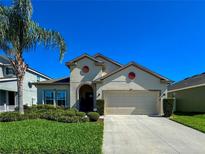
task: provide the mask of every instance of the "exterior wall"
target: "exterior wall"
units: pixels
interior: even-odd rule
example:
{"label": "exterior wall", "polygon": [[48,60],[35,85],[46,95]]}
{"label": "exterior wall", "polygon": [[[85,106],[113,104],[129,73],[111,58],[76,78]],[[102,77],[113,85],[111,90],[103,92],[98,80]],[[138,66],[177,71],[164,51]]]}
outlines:
{"label": "exterior wall", "polygon": [[168,96],[171,97],[174,95],[176,99],[175,111],[180,112],[205,112],[205,85],[204,87],[200,87],[189,89],[179,91],[168,93]]}
{"label": "exterior wall", "polygon": [[43,104],[43,98],[44,100],[43,95],[44,90],[65,90],[66,92],[66,107],[70,107],[70,85],[37,85],[37,92],[38,100],[38,104]]}
{"label": "exterior wall", "polygon": [[[30,83],[37,82],[37,77],[38,75],[32,73],[27,71],[25,75],[23,86],[23,92],[24,92],[23,96],[23,100],[24,104],[26,104],[30,106],[34,104],[37,104],[37,88],[33,85]],[[47,79],[44,78],[40,77],[40,81],[43,81]]]}
{"label": "exterior wall", "polygon": [[7,81],[5,82],[0,82],[0,90],[14,91],[17,92],[17,82],[15,81]]}
{"label": "exterior wall", "polygon": [[[46,80],[45,78],[41,76],[34,73],[29,72],[31,71],[26,71],[23,83],[23,103],[29,105],[36,104],[37,102],[37,88],[34,86],[30,84],[33,82],[37,82],[37,77],[41,78],[40,79],[40,81],[42,81]],[[4,81],[0,82],[0,90],[11,91],[17,92],[17,82],[14,80],[10,81]],[[1,66],[0,64],[0,78],[3,77],[8,78],[15,77],[15,75],[14,74],[6,75],[5,70],[6,66],[7,67],[13,68],[12,67],[11,65]],[[8,59],[3,57],[4,56],[0,56],[0,63],[5,64],[10,64],[10,63]]]}
{"label": "exterior wall", "polygon": [[[162,94],[167,88],[167,84],[163,83],[161,83],[160,79],[155,77],[154,76],[143,71],[133,66],[130,66],[130,67],[123,70],[105,79],[104,80],[102,83],[98,83],[97,86],[97,95],[99,95],[99,99],[103,98],[102,97],[102,91],[105,90],[160,90]],[[136,74],[136,78],[134,80],[130,80],[128,77],[128,73],[130,72],[134,72]]]}
{"label": "exterior wall", "polygon": [[[23,84],[23,100],[24,104],[26,104],[30,106],[30,105],[38,103],[37,102],[37,88],[33,85],[30,84],[33,82],[37,82],[37,77],[38,75],[31,73],[27,71],[25,75],[25,76]],[[0,82],[0,90],[13,91],[17,92],[17,81],[9,81],[5,82]],[[40,81],[43,81],[47,79],[44,78],[40,77]]]}
{"label": "exterior wall", "polygon": [[[133,66],[131,66],[127,68],[105,79],[104,80],[102,83],[97,83],[96,87],[97,91],[97,99],[103,99],[103,91],[112,90],[135,90],[133,91],[142,90],[153,90],[160,91],[160,97],[165,91],[166,93],[167,85],[168,84],[162,83],[161,83],[160,79],[153,76]],[[136,78],[134,80],[130,80],[128,77],[128,73],[130,72],[134,72],[136,74]],[[158,101],[160,108],[160,114],[164,114],[162,112],[162,104],[159,97],[159,103]]]}
{"label": "exterior wall", "polygon": [[104,62],[104,66],[105,64],[103,71],[103,75],[105,75],[121,67],[119,67],[119,66],[112,63],[108,61],[103,58],[99,57],[95,58],[97,59]]}
{"label": "exterior wall", "polygon": [[[83,84],[87,84],[92,86],[92,81],[96,79],[101,77],[102,75],[102,66],[100,66],[96,65],[94,61],[89,59],[90,58],[84,58],[80,60],[79,60],[75,66],[71,66],[70,69],[71,70],[70,77],[70,92],[71,90],[70,97],[70,107],[79,107],[79,97],[78,93],[79,89]],[[89,67],[89,72],[85,74],[82,71],[83,66],[85,66],[85,65]],[[94,96],[95,98],[95,93]],[[94,86],[93,88],[95,88]]]}

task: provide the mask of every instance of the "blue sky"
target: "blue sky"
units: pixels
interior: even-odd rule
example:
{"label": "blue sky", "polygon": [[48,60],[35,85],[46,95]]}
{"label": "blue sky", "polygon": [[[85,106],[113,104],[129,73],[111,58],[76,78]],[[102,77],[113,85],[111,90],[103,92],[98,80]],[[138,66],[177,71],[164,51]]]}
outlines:
{"label": "blue sky", "polygon": [[[51,28],[60,32],[64,37],[68,46],[68,50],[61,64],[58,59],[59,57],[58,50],[49,50],[40,46],[34,51],[25,54],[25,59],[29,66],[38,70],[54,78],[64,77],[69,75],[69,69],[65,66],[65,62],[78,56],[86,52],[91,55],[99,52],[125,65],[130,61],[135,61],[156,72],[173,80],[177,81],[189,76],[200,73],[205,72],[205,2],[187,2],[183,1],[179,2],[149,1],[151,2],[135,1],[112,1],[50,1],[33,0],[33,6],[34,10],[33,19],[42,26],[47,28]],[[3,2],[9,2],[4,0]]]}

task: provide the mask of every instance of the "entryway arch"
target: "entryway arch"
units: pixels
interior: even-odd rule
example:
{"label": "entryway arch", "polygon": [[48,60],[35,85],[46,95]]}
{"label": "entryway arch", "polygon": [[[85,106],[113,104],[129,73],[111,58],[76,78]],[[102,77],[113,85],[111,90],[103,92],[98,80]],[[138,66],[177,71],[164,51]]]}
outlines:
{"label": "entryway arch", "polygon": [[82,85],[79,90],[79,110],[82,111],[86,112],[93,111],[94,101],[94,92],[92,86],[85,84],[87,85]]}

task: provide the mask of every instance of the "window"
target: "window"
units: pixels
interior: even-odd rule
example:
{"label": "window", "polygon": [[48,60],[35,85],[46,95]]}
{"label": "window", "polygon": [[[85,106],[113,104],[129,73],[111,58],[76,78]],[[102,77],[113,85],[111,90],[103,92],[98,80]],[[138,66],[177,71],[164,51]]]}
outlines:
{"label": "window", "polygon": [[89,71],[89,67],[88,66],[84,66],[82,69],[83,73],[88,73]]}
{"label": "window", "polygon": [[130,72],[128,75],[129,79],[133,80],[133,78],[134,80],[136,76],[134,72]]}
{"label": "window", "polygon": [[5,69],[5,74],[8,75],[14,75],[15,74],[13,68],[7,67]]}
{"label": "window", "polygon": [[44,103],[47,104],[54,104],[54,91],[48,90],[47,89],[44,93]]}
{"label": "window", "polygon": [[57,91],[53,89],[54,90],[45,90],[44,93],[44,104],[52,104],[52,105],[56,104],[56,105],[65,107],[66,101],[66,91],[64,90],[57,90]]}
{"label": "window", "polygon": [[66,98],[66,91],[62,90],[60,91],[56,91],[56,105],[61,106],[65,106]]}

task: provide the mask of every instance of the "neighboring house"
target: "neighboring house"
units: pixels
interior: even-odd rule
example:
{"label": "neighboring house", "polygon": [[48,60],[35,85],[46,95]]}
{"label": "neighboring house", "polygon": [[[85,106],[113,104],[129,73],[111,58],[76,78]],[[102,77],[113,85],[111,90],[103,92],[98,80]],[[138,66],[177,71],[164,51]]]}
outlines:
{"label": "neighboring house", "polygon": [[35,83],[38,90],[38,103],[47,104],[62,105],[66,107],[75,107],[83,111],[91,111],[96,110],[96,100],[101,99],[105,99],[105,114],[150,114],[148,115],[157,114],[162,114],[162,107],[161,98],[166,97],[167,87],[170,82],[170,80],[134,62],[130,62],[130,63],[126,65],[122,65],[115,61],[111,60],[111,59],[100,54],[96,54],[95,56],[91,56],[84,54],[66,63],[67,66],[70,70],[70,76],[63,79],[56,80],[52,80],[40,82]]}
{"label": "neighboring house", "polygon": [[168,90],[168,94],[170,97],[174,97],[176,98],[175,111],[180,112],[205,112],[205,73],[203,73],[201,74],[192,76],[183,80],[173,84],[174,85],[169,86]]}
{"label": "neighboring house", "polygon": [[[14,72],[12,65],[10,63],[9,59],[8,59],[4,56],[0,55],[0,111],[13,110],[17,105],[18,104],[17,99],[17,79]],[[23,100],[24,104],[30,105],[38,103],[37,102],[37,89],[33,84],[32,86],[32,82],[38,82],[50,79],[49,77],[33,69],[29,68],[28,68],[25,74],[25,76],[23,84]]]}

